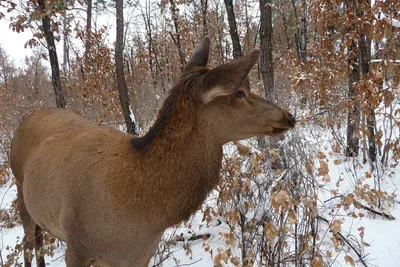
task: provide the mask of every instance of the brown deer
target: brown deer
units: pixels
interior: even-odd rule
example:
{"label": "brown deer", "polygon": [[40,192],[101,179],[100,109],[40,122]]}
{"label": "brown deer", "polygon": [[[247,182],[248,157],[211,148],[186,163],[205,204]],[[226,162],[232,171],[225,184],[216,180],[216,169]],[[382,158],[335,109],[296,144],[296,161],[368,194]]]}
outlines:
{"label": "brown deer", "polygon": [[[37,252],[43,244],[42,228],[67,243],[66,262],[68,267],[87,266],[146,266],[156,249],[164,229],[189,218],[199,207],[207,195],[218,182],[222,156],[222,145],[228,142],[263,135],[280,136],[295,126],[295,119],[289,112],[251,93],[242,83],[259,57],[259,50],[254,50],[249,54],[213,69],[207,68],[210,46],[210,38],[206,36],[196,48],[177,82],[166,99],[154,125],[143,137],[137,138],[109,127],[92,125],[88,120],[64,109],[46,108],[32,114],[26,118],[16,131],[12,142],[11,167],[17,180],[19,209],[25,233],[24,244],[25,266],[31,266],[31,251],[35,248]],[[36,256],[37,266],[45,267],[43,257]]]}

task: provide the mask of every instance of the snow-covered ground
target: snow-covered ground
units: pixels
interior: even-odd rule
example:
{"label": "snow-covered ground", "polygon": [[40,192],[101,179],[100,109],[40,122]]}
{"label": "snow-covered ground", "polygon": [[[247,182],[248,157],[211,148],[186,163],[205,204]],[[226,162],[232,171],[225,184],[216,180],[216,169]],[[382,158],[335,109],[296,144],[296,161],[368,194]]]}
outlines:
{"label": "snow-covered ground", "polygon": [[[385,212],[393,216],[394,220],[386,219],[380,216],[373,216],[367,211],[359,209],[354,211],[358,214],[363,213],[364,217],[354,218],[348,215],[354,208],[352,206],[349,210],[334,208],[340,200],[332,195],[332,190],[337,190],[339,194],[346,195],[352,191],[357,182],[373,187],[373,178],[369,178],[369,173],[373,176],[379,175],[383,177],[381,188],[389,194],[396,193],[400,185],[400,166],[394,167],[386,170],[378,168],[371,172],[370,164],[360,164],[361,158],[350,159],[346,158],[339,153],[333,153],[331,132],[315,127],[304,129],[299,128],[296,134],[300,134],[303,141],[309,144],[310,153],[322,152],[316,158],[316,168],[321,157],[328,165],[330,182],[321,182],[321,188],[318,192],[319,204],[319,214],[330,221],[337,219],[342,220],[341,233],[349,240],[353,240],[355,245],[361,243],[360,232],[364,232],[363,245],[357,248],[364,253],[367,266],[394,267],[400,266],[400,197],[395,197],[391,205],[385,208]],[[167,229],[166,234],[167,238],[175,240],[177,236],[183,236],[182,240],[175,241],[163,255],[168,257],[162,260],[162,266],[168,267],[175,266],[214,266],[210,250],[214,257],[219,249],[224,249],[232,245],[227,245],[222,233],[229,233],[229,226],[217,218],[208,224],[202,221],[202,215],[199,211],[188,223],[176,229]],[[6,228],[1,225],[0,243],[1,261],[3,265],[7,260],[7,255],[11,253],[21,241],[23,237],[23,229],[19,225],[12,228]],[[355,261],[356,266],[365,266],[360,262],[352,249],[345,245],[333,254],[336,258],[332,266],[352,266],[344,260],[346,255],[351,256]],[[12,202],[16,197],[16,187],[9,182],[4,186],[0,187],[1,209],[9,209]],[[59,267],[65,266],[64,258],[65,244],[57,243],[53,257],[46,256],[48,266]],[[331,242],[331,235],[328,224],[320,222],[321,243],[326,242],[326,250],[333,249]],[[211,235],[206,240],[200,239],[193,241],[187,241],[193,235]],[[22,263],[22,257],[20,253],[18,262]],[[308,135],[307,131],[313,131],[312,135]],[[159,257],[154,262],[160,262]],[[223,266],[233,266],[231,263]],[[394,136],[398,136],[397,129]],[[334,215],[331,210],[335,210]]]}

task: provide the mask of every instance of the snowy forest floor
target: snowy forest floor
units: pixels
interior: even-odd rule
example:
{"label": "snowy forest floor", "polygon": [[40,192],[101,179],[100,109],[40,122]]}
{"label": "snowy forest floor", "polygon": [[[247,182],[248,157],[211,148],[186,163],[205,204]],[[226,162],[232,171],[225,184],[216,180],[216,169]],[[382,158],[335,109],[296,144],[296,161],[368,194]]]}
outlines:
{"label": "snowy forest floor", "polygon": [[[332,136],[330,132],[316,127],[312,129],[313,134],[307,134],[310,129],[300,128],[293,133],[303,142],[307,143],[308,153],[314,153],[319,156],[315,160],[321,159],[328,164],[329,172],[329,180],[320,181],[322,185],[318,192],[318,210],[321,217],[325,218],[329,222],[319,221],[320,243],[326,243],[326,250],[332,248],[328,224],[337,219],[342,220],[341,233],[352,244],[363,244],[356,248],[363,253],[363,263],[349,245],[343,243],[326,266],[352,266],[345,257],[349,254],[357,266],[368,266],[391,267],[399,266],[400,260],[400,199],[395,194],[400,186],[400,167],[395,161],[389,169],[379,171],[382,176],[381,190],[396,197],[383,209],[385,213],[393,216],[393,220],[372,213],[364,209],[357,209],[357,214],[364,213],[356,218],[349,216],[349,211],[342,208],[336,208],[339,199],[332,194],[332,190],[337,190],[340,196],[353,192],[356,181],[355,177],[364,177],[362,183],[369,184],[373,189],[374,178],[368,175],[371,171],[368,163],[362,165],[360,158],[347,159],[339,153],[332,153]],[[199,210],[189,221],[174,229],[167,229],[165,238],[176,242],[171,243],[167,250],[169,252],[163,254],[160,266],[168,267],[173,266],[213,266],[213,261],[217,251],[225,249],[229,246],[221,233],[229,232],[229,227],[222,218],[215,218],[208,223],[202,221],[203,215]],[[23,230],[21,224],[10,228],[3,224],[0,229],[0,258],[2,265],[6,263],[8,255],[16,252],[16,259],[18,263],[22,263],[23,258],[18,249],[23,237]],[[16,197],[16,187],[10,180],[0,188],[1,210],[10,210],[13,201]],[[66,245],[57,241],[54,245],[53,257],[46,256],[47,266],[56,267],[66,266],[64,256]],[[191,236],[204,236],[208,237],[190,241]],[[235,266],[228,261],[222,266]]]}

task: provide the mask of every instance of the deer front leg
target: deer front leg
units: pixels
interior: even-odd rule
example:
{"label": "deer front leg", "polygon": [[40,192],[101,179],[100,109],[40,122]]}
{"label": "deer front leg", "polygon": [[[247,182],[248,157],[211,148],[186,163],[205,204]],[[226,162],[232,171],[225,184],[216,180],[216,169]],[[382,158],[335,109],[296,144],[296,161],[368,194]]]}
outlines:
{"label": "deer front leg", "polygon": [[73,242],[73,239],[69,238],[68,238],[67,242],[66,259],[66,263],[67,267],[90,267],[91,261],[89,257],[82,252],[86,250],[80,248],[80,246]]}

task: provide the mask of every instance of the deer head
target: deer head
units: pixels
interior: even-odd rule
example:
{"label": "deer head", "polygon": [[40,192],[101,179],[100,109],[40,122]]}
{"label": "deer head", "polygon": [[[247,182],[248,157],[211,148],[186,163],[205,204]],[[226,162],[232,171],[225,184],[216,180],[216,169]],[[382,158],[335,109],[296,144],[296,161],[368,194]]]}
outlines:
{"label": "deer head", "polygon": [[276,136],[282,135],[295,126],[295,118],[287,111],[281,108],[275,104],[260,97],[249,91],[243,83],[249,72],[258,60],[260,54],[260,50],[254,50],[249,54],[225,64],[219,66],[211,70],[206,67],[208,62],[210,47],[210,37],[205,37],[197,46],[182,74],[183,77],[188,76],[196,76],[192,91],[192,96],[198,101],[199,129],[208,132],[218,139],[222,143],[249,138],[249,137],[265,135]]}

